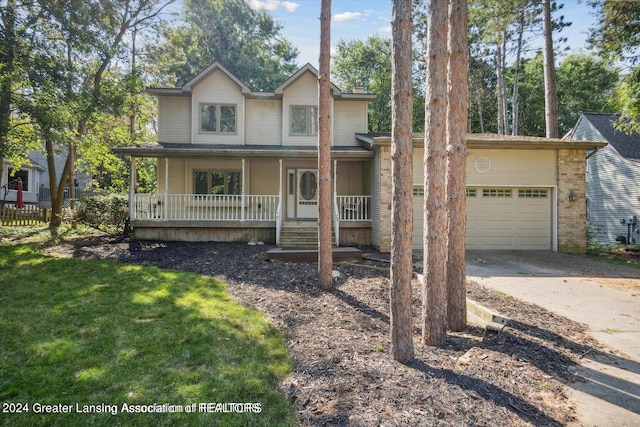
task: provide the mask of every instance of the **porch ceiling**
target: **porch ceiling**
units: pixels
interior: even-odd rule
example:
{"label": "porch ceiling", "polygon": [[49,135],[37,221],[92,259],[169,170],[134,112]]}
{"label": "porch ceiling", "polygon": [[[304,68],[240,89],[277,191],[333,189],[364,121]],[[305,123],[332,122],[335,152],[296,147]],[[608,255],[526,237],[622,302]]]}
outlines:
{"label": "porch ceiling", "polygon": [[[246,145],[240,146],[218,145],[160,143],[158,144],[148,144],[136,146],[112,148],[115,153],[135,157],[178,157],[182,158],[191,157],[221,157],[266,158],[280,159],[285,158],[294,158],[317,159],[317,146],[291,146],[269,145]],[[374,151],[362,147],[354,146],[352,147],[332,147],[331,152],[333,159],[340,160],[369,159],[374,157]]]}

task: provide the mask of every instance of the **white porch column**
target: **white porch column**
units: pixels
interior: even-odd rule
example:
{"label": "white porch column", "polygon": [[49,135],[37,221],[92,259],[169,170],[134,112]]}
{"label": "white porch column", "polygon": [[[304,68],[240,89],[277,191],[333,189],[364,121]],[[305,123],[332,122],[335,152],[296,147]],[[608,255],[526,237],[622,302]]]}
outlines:
{"label": "white porch column", "polygon": [[241,221],[245,221],[245,158],[242,158],[242,172],[241,193]]}
{"label": "white porch column", "polygon": [[283,176],[283,160],[279,158],[279,204],[282,205],[283,185],[282,186]]}
{"label": "white porch column", "polygon": [[166,157],[164,158],[165,168],[165,175],[164,196],[163,210],[165,221],[168,217],[168,193],[169,177],[168,179],[169,171],[169,165],[168,158]]}
{"label": "white porch column", "polygon": [[[337,197],[337,160],[334,159],[333,184],[334,214],[338,208]],[[338,218],[336,218],[337,222]],[[339,212],[336,213],[339,214]]]}
{"label": "white porch column", "polygon": [[135,198],[136,176],[137,172],[136,169],[136,157],[131,157],[130,171],[129,190],[129,219],[134,221],[135,217]]}
{"label": "white porch column", "polygon": [[276,245],[280,245],[280,237],[282,221],[283,211],[282,213],[283,207],[283,183],[282,185],[283,177],[283,160],[279,158],[279,182],[278,203],[276,213]]}

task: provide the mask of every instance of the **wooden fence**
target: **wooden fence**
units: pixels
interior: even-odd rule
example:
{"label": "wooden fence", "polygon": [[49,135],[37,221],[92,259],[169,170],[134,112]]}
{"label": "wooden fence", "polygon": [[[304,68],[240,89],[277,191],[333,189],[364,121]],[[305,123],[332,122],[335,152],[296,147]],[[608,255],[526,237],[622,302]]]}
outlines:
{"label": "wooden fence", "polygon": [[49,222],[51,214],[51,209],[46,209],[33,205],[26,205],[22,208],[16,208],[14,204],[5,204],[0,206],[0,223],[4,226],[22,226],[37,225]]}

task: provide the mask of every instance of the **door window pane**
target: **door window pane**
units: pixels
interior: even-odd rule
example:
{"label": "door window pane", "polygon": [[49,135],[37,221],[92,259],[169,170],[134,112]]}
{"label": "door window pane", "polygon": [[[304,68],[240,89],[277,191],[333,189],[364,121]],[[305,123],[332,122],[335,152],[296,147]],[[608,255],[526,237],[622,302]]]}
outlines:
{"label": "door window pane", "polygon": [[317,191],[317,183],[316,174],[310,171],[306,171],[301,175],[300,180],[300,191],[301,197],[305,200],[315,200]]}

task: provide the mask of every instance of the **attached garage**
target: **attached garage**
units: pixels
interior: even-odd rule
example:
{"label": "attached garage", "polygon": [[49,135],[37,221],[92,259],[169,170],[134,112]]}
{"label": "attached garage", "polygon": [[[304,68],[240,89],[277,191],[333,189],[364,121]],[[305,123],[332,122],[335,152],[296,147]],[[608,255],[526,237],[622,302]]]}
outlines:
{"label": "attached garage", "polygon": [[[466,186],[467,190],[466,249],[549,250],[571,253],[584,253],[586,249],[585,184],[585,158],[588,151],[602,148],[602,143],[587,141],[570,141],[546,138],[484,134],[467,134]],[[391,251],[391,182],[391,139],[389,134],[358,134],[357,138],[364,144],[375,149],[376,157],[372,185],[372,199],[374,203],[372,214],[372,244],[384,252]],[[413,143],[414,224],[413,249],[423,249],[424,167],[424,136],[415,133]]]}
{"label": "attached garage", "polygon": [[[523,250],[554,250],[554,203],[556,175],[556,158],[555,151],[535,150],[506,150],[470,149],[467,162],[467,202],[466,249]],[[422,249],[423,235],[423,197],[422,149],[416,149],[414,160],[414,222],[413,245],[414,249]]]}

